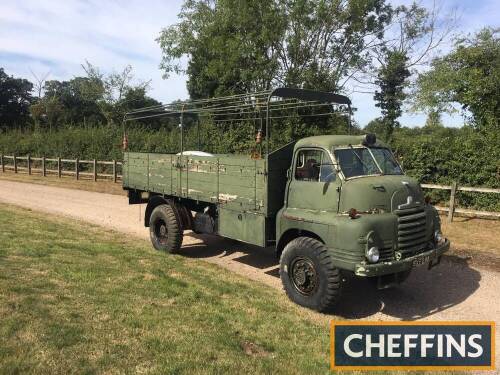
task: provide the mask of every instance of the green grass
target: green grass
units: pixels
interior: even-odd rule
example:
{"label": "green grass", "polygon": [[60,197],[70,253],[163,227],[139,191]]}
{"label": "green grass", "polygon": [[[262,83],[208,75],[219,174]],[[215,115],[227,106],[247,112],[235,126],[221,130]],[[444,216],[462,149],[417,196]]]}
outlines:
{"label": "green grass", "polygon": [[271,373],[328,372],[328,330],[326,324],[306,318],[308,313],[290,303],[278,292],[236,276],[213,265],[179,256],[169,256],[156,252],[144,241],[125,238],[121,235],[87,225],[60,219],[50,220],[46,216],[17,208],[2,206],[0,212],[0,373],[116,373],[150,372],[155,373]]}
{"label": "green grass", "polygon": [[0,374],[115,373],[215,373],[287,373],[329,373],[329,347],[328,318],[312,313],[289,302],[282,293],[245,279],[206,262],[155,252],[146,242],[89,225],[60,218],[49,218],[45,215],[2,204],[0,211]]}

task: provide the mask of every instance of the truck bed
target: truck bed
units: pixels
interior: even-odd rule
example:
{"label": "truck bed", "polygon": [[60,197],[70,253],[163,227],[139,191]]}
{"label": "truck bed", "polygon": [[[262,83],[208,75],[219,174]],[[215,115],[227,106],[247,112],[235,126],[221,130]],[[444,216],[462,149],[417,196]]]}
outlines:
{"label": "truck bed", "polygon": [[[246,155],[217,154],[213,156],[200,156],[150,153],[124,152],[123,185],[125,189],[149,192],[214,204],[218,207],[219,233],[224,236],[263,246],[273,240],[275,216],[283,204],[286,181],[286,171],[290,166],[293,150],[293,142],[269,154],[266,159],[253,159]],[[250,220],[254,220],[256,225],[248,225]]]}

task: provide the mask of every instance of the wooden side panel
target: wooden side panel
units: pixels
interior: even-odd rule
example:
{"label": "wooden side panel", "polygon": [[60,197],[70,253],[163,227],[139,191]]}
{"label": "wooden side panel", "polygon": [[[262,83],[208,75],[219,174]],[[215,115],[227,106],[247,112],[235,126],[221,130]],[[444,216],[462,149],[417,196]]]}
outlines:
{"label": "wooden side panel", "polygon": [[148,154],[144,153],[138,153],[126,152],[124,158],[125,164],[124,169],[126,173],[127,178],[124,179],[123,184],[124,187],[127,187],[140,190],[149,190],[148,185]]}
{"label": "wooden side panel", "polygon": [[169,195],[173,194],[172,193],[172,174],[174,170],[172,163],[172,155],[166,154],[149,154],[149,190],[152,191]]}
{"label": "wooden side panel", "polygon": [[184,156],[165,154],[141,153],[129,153],[125,154],[125,169],[124,186],[126,187],[213,203],[218,203],[223,207],[234,210],[245,211],[266,212],[267,177],[265,171],[265,160],[252,160],[249,156],[227,155],[216,155],[212,157]]}

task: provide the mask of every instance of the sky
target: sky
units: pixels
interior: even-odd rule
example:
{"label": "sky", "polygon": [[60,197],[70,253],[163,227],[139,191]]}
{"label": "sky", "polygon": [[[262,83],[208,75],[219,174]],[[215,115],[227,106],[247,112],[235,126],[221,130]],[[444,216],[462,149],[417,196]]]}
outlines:
{"label": "sky", "polygon": [[[34,81],[33,73],[40,78],[48,73],[48,79],[65,80],[84,75],[81,65],[86,60],[99,67],[104,72],[119,71],[128,64],[132,65],[136,79],[140,81],[152,81],[149,95],[163,102],[188,98],[185,82],[187,77],[173,74],[167,79],[163,79],[160,69],[161,51],[156,39],[162,29],[176,23],[182,0],[128,0],[108,0],[104,1],[90,0],[15,0],[0,0],[0,65],[8,74]],[[441,0],[440,5],[443,12],[456,8],[459,15],[458,30],[465,33],[473,32],[485,26],[500,26],[500,0]],[[356,109],[355,119],[362,127],[381,114],[375,105],[371,94],[353,93],[351,98]],[[400,121],[403,125],[418,126],[425,123],[425,114],[412,114],[406,110]],[[448,126],[459,126],[464,122],[460,116],[445,116],[442,121]],[[392,0],[393,4],[409,3],[409,0]],[[432,0],[422,0],[423,5],[432,5]]]}

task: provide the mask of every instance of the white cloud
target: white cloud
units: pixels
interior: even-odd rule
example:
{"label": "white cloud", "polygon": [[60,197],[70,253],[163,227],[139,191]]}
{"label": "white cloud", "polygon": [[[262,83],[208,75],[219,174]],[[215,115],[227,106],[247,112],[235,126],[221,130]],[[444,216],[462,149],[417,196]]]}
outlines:
{"label": "white cloud", "polygon": [[159,67],[161,52],[158,44],[155,40],[162,28],[176,22],[181,5],[181,1],[94,1],[27,1],[5,2],[0,3],[0,66],[5,67],[8,73],[32,79],[31,70],[40,75],[50,70],[52,79],[66,79],[84,73],[80,65],[87,59],[105,71],[118,70],[128,64],[133,66],[137,78],[141,80],[152,80],[152,88],[151,95],[163,101],[173,100],[187,95],[184,77],[175,76],[163,81]]}
{"label": "white cloud", "polygon": [[[159,46],[155,40],[162,28],[177,22],[177,15],[180,11],[182,0],[121,1],[73,0],[60,1],[50,0],[41,1],[31,0],[1,1],[0,6],[0,66],[4,67],[9,74],[33,79],[29,69],[40,75],[50,70],[50,79],[67,79],[83,73],[80,64],[87,59],[105,71],[118,70],[129,64],[133,66],[137,78],[141,80],[152,80],[152,90],[149,94],[163,102],[187,97],[185,77],[174,75],[167,80],[163,80],[159,68],[161,53]],[[461,8],[460,32],[470,32],[487,25],[498,25],[499,7],[497,0],[464,1],[456,0],[448,0],[443,3],[444,10],[456,7]],[[371,94],[353,94],[353,102],[358,109],[355,118],[362,126],[380,114],[374,104]],[[402,124],[419,125],[425,121],[425,116],[405,114],[402,119]],[[455,117],[449,123],[460,124],[462,119]],[[424,5],[431,6],[433,0],[423,0]],[[400,0],[406,3],[411,0]]]}

